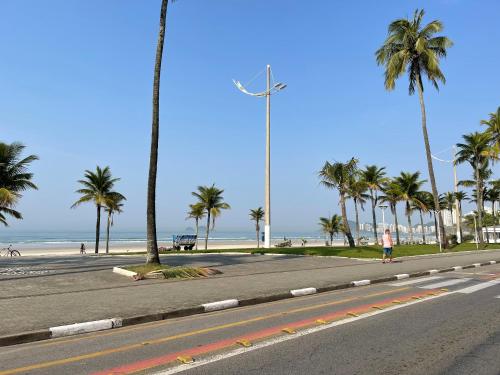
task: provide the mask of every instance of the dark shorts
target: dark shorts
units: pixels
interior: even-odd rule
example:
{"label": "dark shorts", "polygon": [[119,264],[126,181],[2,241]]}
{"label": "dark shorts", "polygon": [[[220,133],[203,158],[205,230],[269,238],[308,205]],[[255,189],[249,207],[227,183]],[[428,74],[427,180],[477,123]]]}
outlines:
{"label": "dark shorts", "polygon": [[392,255],[392,248],[383,248],[383,251],[385,255],[390,255],[388,256]]}

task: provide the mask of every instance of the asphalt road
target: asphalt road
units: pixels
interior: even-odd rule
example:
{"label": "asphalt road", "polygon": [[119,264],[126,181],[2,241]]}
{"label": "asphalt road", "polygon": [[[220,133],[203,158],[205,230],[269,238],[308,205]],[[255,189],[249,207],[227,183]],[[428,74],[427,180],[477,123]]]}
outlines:
{"label": "asphalt road", "polygon": [[[36,343],[0,348],[0,375],[15,374],[126,374],[130,373],[161,374],[185,373],[189,374],[393,374],[500,374],[500,265],[493,265],[463,271],[369,286],[205,314]],[[189,361],[189,356],[195,360],[191,364],[180,364],[179,357]]]}

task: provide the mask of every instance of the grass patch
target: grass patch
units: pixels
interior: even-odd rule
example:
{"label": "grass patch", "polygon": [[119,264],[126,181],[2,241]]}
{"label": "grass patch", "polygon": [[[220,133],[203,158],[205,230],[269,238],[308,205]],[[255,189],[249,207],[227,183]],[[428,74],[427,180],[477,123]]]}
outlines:
{"label": "grass patch", "polygon": [[[205,250],[189,251],[190,254],[213,253],[225,253],[229,252],[236,253],[267,254],[280,254],[299,255],[322,256],[338,256],[352,258],[381,258],[382,254],[382,246],[359,246],[354,248],[344,247],[302,247],[259,249],[254,248],[244,249]],[[393,253],[395,257],[434,254],[439,254],[439,245],[426,245],[408,245],[394,246]],[[476,244],[472,243],[463,243],[442,251],[448,253],[476,250]],[[500,245],[496,244],[486,245],[481,250],[486,250],[499,249]],[[186,253],[186,251],[164,251],[159,254],[177,254]],[[137,253],[122,253],[113,255],[136,255],[145,254],[145,252]]]}
{"label": "grass patch", "polygon": [[147,278],[148,274],[153,278],[163,278],[167,279],[182,278],[186,278],[205,277],[217,273],[215,270],[205,268],[187,267],[183,266],[173,267],[167,265],[151,264],[145,264],[143,265],[135,265],[123,267],[125,269],[130,271],[135,272],[142,278]]}

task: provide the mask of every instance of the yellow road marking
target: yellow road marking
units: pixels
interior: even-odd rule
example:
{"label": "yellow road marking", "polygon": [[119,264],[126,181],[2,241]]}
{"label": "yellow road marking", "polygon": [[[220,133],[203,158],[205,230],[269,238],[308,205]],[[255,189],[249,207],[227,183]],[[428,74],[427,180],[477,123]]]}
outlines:
{"label": "yellow road marking", "polygon": [[353,312],[348,312],[346,315],[353,317],[359,317],[359,315]]}
{"label": "yellow road marking", "polygon": [[283,332],[290,334],[293,334],[297,332],[292,328],[285,327],[287,328],[283,328],[282,331]]}
{"label": "yellow road marking", "polygon": [[327,321],[326,321],[322,319],[318,319],[317,318],[316,323],[321,324],[327,324]]}
{"label": "yellow road marking", "polygon": [[245,339],[241,339],[237,341],[236,342],[236,343],[244,347],[248,347],[252,346],[252,343],[249,341]]}
{"label": "yellow road marking", "polygon": [[178,358],[177,356],[177,361],[182,362],[180,363],[186,364],[193,363],[194,361],[192,357],[188,356],[179,356]]}
{"label": "yellow road marking", "polygon": [[[119,347],[62,359],[49,361],[22,367],[0,371],[0,375],[8,375],[21,373],[34,370],[86,360],[126,351],[143,347],[143,343],[131,344]],[[165,337],[148,341],[149,345],[159,344],[179,339],[220,330],[239,326],[280,316],[284,313],[280,312],[249,319],[225,324]],[[352,297],[337,301],[299,308],[288,311],[287,314],[307,311],[329,306],[340,304],[356,300],[394,293],[408,289],[408,287],[376,293],[360,297]]]}

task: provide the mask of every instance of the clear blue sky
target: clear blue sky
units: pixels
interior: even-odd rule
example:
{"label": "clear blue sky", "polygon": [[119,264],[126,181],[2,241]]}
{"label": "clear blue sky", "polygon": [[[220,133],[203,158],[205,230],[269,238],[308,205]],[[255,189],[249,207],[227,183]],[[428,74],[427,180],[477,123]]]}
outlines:
{"label": "clear blue sky", "polygon": [[[356,155],[362,164],[386,165],[389,173],[420,170],[427,179],[418,98],[408,96],[406,79],[400,80],[394,93],[383,90],[383,70],[375,64],[374,52],[384,40],[390,20],[412,14],[415,7],[423,7],[427,12],[426,21],[437,18],[444,22],[446,35],[456,42],[442,66],[448,81],[439,93],[429,87],[426,94],[431,145],[435,152],[448,148],[464,133],[479,130],[479,122],[500,105],[498,63],[500,59],[498,18],[500,3],[495,0],[474,1],[456,0],[409,1],[339,1],[259,0],[178,0],[169,9],[161,94],[161,133],[158,184],[158,230],[186,227],[185,213],[196,185],[214,183],[225,189],[225,198],[233,207],[219,219],[219,229],[251,229],[247,210],[263,204],[265,101],[239,94],[230,79],[249,80],[269,63],[277,79],[288,83],[288,88],[273,99],[272,148],[273,188],[273,224],[276,229],[315,229],[318,218],[338,211],[337,195],[318,186],[317,172],[326,160],[344,160]],[[145,225],[145,194],[150,141],[152,76],[158,25],[160,0],[3,0],[0,16],[0,139],[7,142],[20,141],[41,158],[32,166],[39,191],[27,193],[19,206],[26,219],[12,223],[12,229],[93,229],[96,211],[90,206],[69,210],[75,199],[76,182],[86,169],[109,165],[115,175],[123,179],[116,187],[128,197],[124,213],[116,221],[117,229],[142,229]],[[452,190],[451,166],[435,164],[439,190]],[[465,165],[459,169],[460,177],[468,177],[470,170]],[[250,87],[257,90],[264,81]]]}

